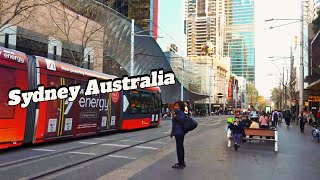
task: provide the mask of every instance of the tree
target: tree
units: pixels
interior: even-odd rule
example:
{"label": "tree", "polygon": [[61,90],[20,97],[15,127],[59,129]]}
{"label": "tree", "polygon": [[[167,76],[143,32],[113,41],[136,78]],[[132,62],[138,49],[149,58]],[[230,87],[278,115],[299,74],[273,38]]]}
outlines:
{"label": "tree", "polygon": [[264,96],[259,95],[258,98],[257,107],[260,111],[264,110],[267,105],[267,103],[264,97]]}
{"label": "tree", "polygon": [[258,92],[254,85],[255,84],[249,83],[247,87],[248,101],[248,102],[251,106],[252,107],[256,107],[256,106],[258,102],[259,93]]}
{"label": "tree", "polygon": [[[56,27],[56,31],[55,34],[60,34],[62,40],[67,47],[68,51],[71,56],[71,64],[78,66],[85,66],[85,63],[91,64],[87,61],[89,57],[94,58],[90,56],[94,52],[98,50],[102,51],[103,45],[103,36],[104,26],[93,20],[96,18],[102,18],[101,14],[95,4],[91,3],[83,4],[79,1],[73,0],[74,6],[76,8],[76,12],[80,12],[82,16],[78,15],[74,16],[68,8],[63,4],[60,9],[50,6],[48,10],[52,21]],[[75,44],[79,46],[80,50],[78,51],[73,51]],[[95,57],[97,54],[95,52]]]}
{"label": "tree", "polygon": [[290,101],[290,106],[288,107],[291,107],[291,103],[294,101],[297,101],[298,97],[299,99],[298,88],[298,80],[296,75],[296,71],[297,71],[296,67],[293,68],[292,76],[289,83],[288,88],[289,92],[288,93],[290,99],[289,103]]}
{"label": "tree", "polygon": [[31,17],[32,15],[33,10],[37,7],[42,6],[49,5],[52,3],[58,1],[56,0],[41,0],[43,1],[37,0],[0,0],[0,29],[2,32],[4,28],[7,28],[11,26],[16,25],[25,21]]}
{"label": "tree", "polygon": [[275,108],[277,109],[281,109],[282,102],[282,98],[283,90],[281,88],[277,87],[276,87],[274,88],[273,89],[271,95],[271,99],[275,104]]}

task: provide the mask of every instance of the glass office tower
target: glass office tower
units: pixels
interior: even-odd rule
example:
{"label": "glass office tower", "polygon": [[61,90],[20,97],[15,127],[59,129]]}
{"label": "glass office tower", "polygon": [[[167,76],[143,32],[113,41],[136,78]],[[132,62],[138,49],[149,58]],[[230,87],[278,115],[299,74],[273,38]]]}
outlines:
{"label": "glass office tower", "polygon": [[245,78],[250,82],[255,83],[255,60],[254,25],[254,0],[226,0],[226,18],[227,23],[226,32],[226,40],[224,50],[224,55],[231,57],[231,65],[232,73]]}

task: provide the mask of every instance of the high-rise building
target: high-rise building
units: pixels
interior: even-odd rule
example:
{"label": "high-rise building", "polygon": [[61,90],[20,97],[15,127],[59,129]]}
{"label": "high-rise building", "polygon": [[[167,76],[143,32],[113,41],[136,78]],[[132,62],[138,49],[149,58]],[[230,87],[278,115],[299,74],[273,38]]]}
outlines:
{"label": "high-rise building", "polygon": [[188,15],[187,20],[187,42],[188,56],[197,56],[206,55],[213,56],[218,59],[223,56],[223,44],[225,36],[225,28],[226,24],[225,17],[225,0],[189,0],[186,11]]}
{"label": "high-rise building", "polygon": [[254,41],[255,37],[254,28],[254,17],[255,13],[254,8],[254,0],[225,0],[226,4],[226,38],[224,46],[224,55],[231,57],[231,65],[232,73],[245,78],[250,82],[255,83],[255,45]]}
{"label": "high-rise building", "polygon": [[136,24],[140,25],[143,29],[148,30],[150,30],[150,35],[154,36],[155,41],[156,40],[158,36],[158,0],[99,0],[100,2],[105,4],[109,6],[118,12],[127,17],[130,19],[134,19]]}

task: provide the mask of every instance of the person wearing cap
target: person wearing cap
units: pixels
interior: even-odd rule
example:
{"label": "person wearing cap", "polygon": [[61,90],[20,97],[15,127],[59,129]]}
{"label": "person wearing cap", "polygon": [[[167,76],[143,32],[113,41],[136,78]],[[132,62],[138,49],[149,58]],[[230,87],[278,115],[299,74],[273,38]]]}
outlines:
{"label": "person wearing cap", "polygon": [[174,168],[178,169],[182,169],[187,166],[186,165],[184,159],[185,152],[184,151],[184,137],[185,135],[184,128],[183,124],[186,117],[186,115],[184,112],[185,108],[185,104],[183,101],[179,101],[174,104],[174,114],[172,120],[172,129],[170,137],[173,138],[171,137],[175,136],[176,144],[176,149],[178,161],[179,162],[175,164],[171,167]]}

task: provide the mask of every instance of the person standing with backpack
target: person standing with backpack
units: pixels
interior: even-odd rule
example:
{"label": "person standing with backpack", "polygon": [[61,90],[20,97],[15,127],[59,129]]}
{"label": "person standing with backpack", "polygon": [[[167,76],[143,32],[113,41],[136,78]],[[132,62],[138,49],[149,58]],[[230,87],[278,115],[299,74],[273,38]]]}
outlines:
{"label": "person standing with backpack", "polygon": [[275,109],[272,115],[272,126],[275,127],[276,127],[278,123],[279,113],[276,109]]}
{"label": "person standing with backpack", "polygon": [[174,168],[178,169],[182,169],[187,166],[186,165],[184,159],[185,154],[184,149],[184,139],[185,135],[184,124],[185,119],[186,121],[186,116],[184,112],[185,108],[185,104],[183,101],[179,101],[174,104],[174,112],[172,120],[172,129],[170,137],[173,138],[171,137],[175,136],[176,144],[176,149],[178,161],[179,162],[175,164],[171,167]]}

